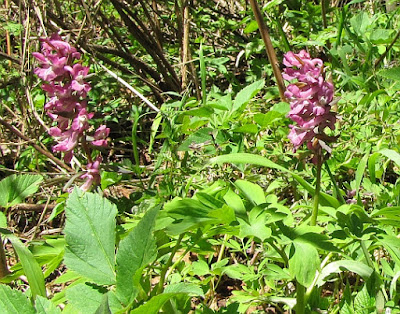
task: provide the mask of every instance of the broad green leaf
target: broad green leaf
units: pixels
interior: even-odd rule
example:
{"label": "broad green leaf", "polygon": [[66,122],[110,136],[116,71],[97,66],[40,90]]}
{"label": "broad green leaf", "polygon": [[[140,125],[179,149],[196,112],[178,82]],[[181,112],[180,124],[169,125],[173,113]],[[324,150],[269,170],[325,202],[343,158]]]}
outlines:
{"label": "broad green leaf", "polygon": [[210,272],[209,265],[203,260],[201,259],[192,263],[191,268],[194,274],[195,275],[200,276],[204,276],[210,274]]}
{"label": "broad green leaf", "polygon": [[81,283],[67,289],[66,292],[68,303],[74,311],[76,311],[79,313],[95,313],[102,303],[103,296],[107,291],[106,289],[93,287],[87,284]]}
{"label": "broad green leaf", "polygon": [[156,296],[152,297],[149,301],[130,312],[132,314],[157,314],[165,303],[166,302],[171,299],[178,296],[186,295],[187,294],[179,293],[163,293]]}
{"label": "broad green leaf", "polygon": [[66,242],[65,263],[67,267],[100,285],[109,285],[115,283],[115,235],[116,221],[115,219],[117,212],[116,206],[104,198],[97,194],[91,193],[85,193],[76,187],[67,201],[65,212],[66,212],[66,225],[64,230]]}
{"label": "broad green leaf", "polygon": [[117,278],[116,293],[119,299],[127,306],[136,296],[138,290],[134,282],[134,277],[140,274],[143,268],[155,260],[157,253],[157,249],[155,239],[153,235],[153,230],[157,214],[161,206],[156,206],[148,211],[133,230],[120,243],[117,255]]}
{"label": "broad green leaf", "polygon": [[199,296],[203,297],[204,293],[202,289],[198,285],[191,283],[182,282],[180,283],[174,284],[166,286],[164,290],[164,293],[184,293],[193,296]]}
{"label": "broad green leaf", "polygon": [[[393,150],[387,149],[383,149],[377,152],[385,156],[394,162],[395,162],[398,167],[400,167],[400,154]],[[400,67],[399,70],[400,72]]]}
{"label": "broad green leaf", "polygon": [[236,96],[233,102],[233,110],[235,111],[237,110],[242,111],[248,102],[263,88],[265,84],[265,80],[259,80],[247,86],[240,91]]}
{"label": "broad green leaf", "polygon": [[392,68],[380,70],[377,74],[388,79],[394,80],[396,81],[400,81],[400,67],[394,67]]}
{"label": "broad green leaf", "polygon": [[356,33],[360,36],[364,36],[365,33],[369,25],[370,27],[371,23],[371,20],[367,13],[363,11],[360,12],[350,19],[350,23]]}
{"label": "broad green leaf", "polygon": [[110,309],[108,298],[108,294],[104,294],[102,300],[102,301],[99,307],[96,311],[95,314],[110,314],[112,313]]}
{"label": "broad green leaf", "polygon": [[246,124],[239,127],[232,129],[232,132],[240,133],[244,133],[255,134],[258,132],[258,127],[254,124]]}
{"label": "broad green leaf", "polygon": [[234,184],[246,197],[249,200],[255,205],[258,205],[266,202],[265,195],[263,189],[258,185],[254,183],[248,181],[242,180],[236,180]]}
{"label": "broad green leaf", "polygon": [[12,289],[8,286],[0,284],[0,312],[3,314],[32,314],[36,313],[36,312],[31,303],[29,299],[20,291]]}
{"label": "broad green leaf", "polygon": [[320,261],[318,252],[316,248],[310,244],[305,242],[297,241],[293,241],[294,248],[294,252],[293,256],[289,260],[289,271],[292,276],[295,277],[300,284],[308,288],[312,283],[318,269],[320,265]]}
{"label": "broad green leaf", "polygon": [[23,202],[25,198],[37,192],[39,185],[43,180],[43,177],[39,175],[14,175],[9,176],[0,181],[0,206],[7,208]]}
{"label": "broad green leaf", "polygon": [[223,205],[221,208],[215,209],[209,212],[208,217],[215,218],[217,219],[217,223],[229,225],[232,221],[234,221],[236,217],[233,209],[226,205]]}
{"label": "broad green leaf", "polygon": [[235,213],[239,215],[243,215],[246,214],[246,210],[244,206],[243,202],[240,196],[238,195],[230,189],[228,191],[223,197],[224,200],[228,206],[234,209]]}
{"label": "broad green leaf", "polygon": [[400,239],[394,236],[390,235],[379,235],[379,240],[376,244],[381,244],[389,253],[392,258],[396,263],[400,263]]}
{"label": "broad green leaf", "polygon": [[51,301],[46,298],[39,296],[37,296],[35,303],[36,312],[39,314],[57,314],[61,313],[61,309],[58,307]]}
{"label": "broad green leaf", "polygon": [[170,202],[165,205],[164,208],[168,216],[175,219],[174,223],[168,226],[167,231],[174,235],[180,234],[190,229],[196,229],[200,226],[205,224],[218,223],[218,218],[210,217],[209,213],[213,210],[199,201],[195,199],[180,199],[176,198]]}
{"label": "broad green leaf", "polygon": [[[298,175],[291,171],[275,163],[264,157],[257,155],[245,153],[238,153],[234,154],[230,154],[218,156],[210,159],[209,163],[217,163],[219,164],[224,163],[245,164],[249,164],[256,165],[279,170],[288,173],[306,189],[310,194],[314,195],[315,189],[306,181]],[[340,202],[333,197],[325,193],[321,192],[320,195],[321,201],[321,205],[327,205],[336,208],[340,207]]]}
{"label": "broad green leaf", "polygon": [[22,267],[27,278],[30,286],[33,298],[39,295],[40,296],[46,297],[46,292],[44,278],[41,268],[35,259],[33,255],[25,245],[15,236],[10,232],[8,230],[0,229],[0,233],[4,234],[11,242],[20,260]]}
{"label": "broad green leaf", "polygon": [[282,118],[283,114],[282,114],[277,111],[274,111],[272,110],[265,114],[256,114],[254,117],[254,121],[263,127],[267,127],[271,125],[271,123],[277,119]]}
{"label": "broad green leaf", "polygon": [[367,288],[367,287],[366,283],[360,292],[358,292],[358,293],[354,299],[354,307],[355,313],[360,314],[367,314],[371,313],[371,311],[375,310],[375,298],[369,295]]}
{"label": "broad green leaf", "polygon": [[370,41],[374,44],[390,44],[393,39],[394,30],[384,29],[375,29],[371,31],[370,37]]}
{"label": "broad green leaf", "polygon": [[242,238],[252,236],[252,237],[256,237],[260,239],[263,241],[266,239],[270,238],[271,234],[271,229],[266,226],[266,218],[265,220],[266,215],[259,215],[262,217],[260,217],[256,220],[251,221],[248,223],[244,220],[240,218],[237,218],[240,224],[240,237]]}
{"label": "broad green leaf", "polygon": [[222,208],[222,207],[224,204],[223,202],[217,199],[213,196],[203,192],[199,192],[195,194],[195,198],[196,198],[203,204],[208,207],[215,209]]}
{"label": "broad green leaf", "polygon": [[249,22],[251,23],[248,23],[243,31],[246,34],[251,33],[257,30],[258,30],[258,25],[256,20],[252,20],[252,21]]}
{"label": "broad green leaf", "polygon": [[330,263],[323,268],[320,273],[318,277],[317,284],[318,286],[322,286],[325,282],[327,277],[333,274],[337,274],[343,271],[349,271],[357,274],[361,276],[364,280],[368,279],[371,275],[373,271],[373,269],[366,265],[358,261],[348,260],[340,260],[342,261],[337,261]]}

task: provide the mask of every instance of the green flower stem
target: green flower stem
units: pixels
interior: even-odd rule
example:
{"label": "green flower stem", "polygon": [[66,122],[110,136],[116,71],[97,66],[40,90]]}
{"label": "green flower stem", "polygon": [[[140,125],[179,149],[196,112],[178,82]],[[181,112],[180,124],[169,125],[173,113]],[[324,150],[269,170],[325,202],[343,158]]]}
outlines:
{"label": "green flower stem", "polygon": [[[164,288],[164,284],[166,279],[171,272],[171,267],[173,259],[176,253],[180,246],[180,244],[185,234],[186,233],[182,233],[179,237],[175,246],[172,251],[168,260],[166,264],[162,270],[160,276],[160,281],[158,284],[157,290],[157,294],[163,293],[162,292]],[[186,255],[186,251],[181,257],[183,258]],[[179,259],[177,260],[182,260],[180,259]],[[176,264],[177,263],[173,264],[176,265]]]}
{"label": "green flower stem", "polygon": [[295,310],[296,308],[296,314],[304,314],[305,312],[305,287],[298,282],[297,281],[296,288],[296,305]]}
{"label": "green flower stem", "polygon": [[321,183],[321,178],[322,158],[322,154],[321,150],[319,150],[316,155],[317,159],[317,172],[316,177],[317,175],[316,181],[316,185],[314,199],[314,204],[311,219],[310,225],[315,227],[317,220],[319,204],[320,191]]}

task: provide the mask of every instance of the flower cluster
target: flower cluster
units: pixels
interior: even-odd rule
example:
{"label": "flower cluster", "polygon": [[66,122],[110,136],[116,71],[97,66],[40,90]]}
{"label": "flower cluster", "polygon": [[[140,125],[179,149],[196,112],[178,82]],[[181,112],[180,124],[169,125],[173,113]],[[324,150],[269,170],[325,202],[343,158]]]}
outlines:
{"label": "flower cluster", "polygon": [[288,136],[294,146],[295,150],[305,143],[311,151],[318,152],[322,148],[330,152],[331,150],[326,143],[333,142],[336,138],[328,136],[324,133],[325,127],[335,130],[336,115],[331,110],[331,104],[333,99],[334,89],[333,84],[325,80],[323,73],[323,62],[319,59],[311,59],[309,53],[303,50],[297,54],[290,52],[285,54],[283,63],[286,67],[283,74],[284,79],[293,82],[286,88],[285,97],[289,98],[291,110],[287,116],[298,125],[290,125],[291,130]]}
{"label": "flower cluster", "polygon": [[[50,37],[42,40],[42,48],[41,53],[37,52],[32,54],[39,62],[39,66],[33,72],[45,82],[41,88],[50,96],[49,102],[45,104],[45,109],[50,118],[54,120],[57,125],[49,129],[49,134],[55,138],[58,143],[53,147],[53,151],[58,152],[64,152],[64,161],[70,163],[74,155],[74,150],[80,142],[85,143],[85,147],[87,142],[86,133],[89,128],[89,121],[95,114],[87,112],[87,106],[86,97],[91,88],[90,84],[85,79],[89,71],[89,67],[82,66],[79,62],[81,55],[77,50],[68,43],[62,40],[59,35],[55,34]],[[99,182],[99,165],[102,157],[98,157],[93,163],[88,153],[89,162],[87,166],[87,173],[81,177],[87,180],[81,189],[88,190],[92,184]],[[106,139],[110,131],[104,124],[97,129],[92,137],[93,139],[90,144],[96,146],[107,146]]]}

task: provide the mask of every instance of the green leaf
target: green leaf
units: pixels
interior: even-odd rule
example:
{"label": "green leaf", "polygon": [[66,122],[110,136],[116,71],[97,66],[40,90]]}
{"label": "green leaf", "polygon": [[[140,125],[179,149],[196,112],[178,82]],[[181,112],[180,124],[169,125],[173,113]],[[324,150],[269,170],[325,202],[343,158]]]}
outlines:
{"label": "green leaf", "polygon": [[[257,155],[245,153],[238,153],[232,154],[218,156],[210,159],[209,163],[217,163],[219,164],[224,163],[245,164],[249,164],[256,165],[279,170],[288,173],[306,189],[310,194],[314,195],[315,189],[306,181],[301,177],[293,172],[275,163],[264,157]],[[327,205],[336,208],[340,207],[340,202],[333,197],[320,191],[321,205]]]}
{"label": "green leaf", "polygon": [[201,260],[196,261],[192,263],[191,268],[194,274],[195,275],[200,276],[204,276],[210,274],[210,270],[208,265],[205,261],[200,259]]}
{"label": "green leaf", "polygon": [[[213,145],[213,139],[212,134],[214,130],[215,129],[209,128],[202,128],[189,135],[178,148],[178,151],[188,151],[192,149],[195,149],[195,146],[202,147],[206,145]],[[216,139],[217,144],[221,144],[224,140],[222,136],[218,132]]]}
{"label": "green leaf", "polygon": [[118,182],[122,179],[122,175],[121,175],[116,172],[112,172],[102,171],[101,174],[101,189],[103,190],[112,185]]}
{"label": "green leaf", "polygon": [[337,261],[330,263],[324,267],[321,271],[317,281],[317,286],[322,286],[325,282],[327,277],[333,274],[337,274],[342,272],[346,270],[357,274],[361,276],[365,280],[369,278],[373,272],[373,269],[366,265],[358,261],[348,260],[340,260],[342,261]]}
{"label": "green leaf", "polygon": [[115,274],[114,270],[115,264],[115,233],[116,221],[115,219],[117,212],[116,206],[104,198],[97,194],[91,193],[85,193],[76,187],[67,200],[65,212],[67,217],[64,232],[67,245],[65,255],[65,263],[67,267],[90,279],[97,284],[104,285],[115,284]]}
{"label": "green leaf", "polygon": [[397,81],[400,81],[400,67],[392,67],[394,68],[384,69],[382,70],[377,73],[379,75],[385,78]]}
{"label": "green leaf", "polygon": [[379,240],[376,244],[381,244],[389,253],[392,258],[392,259],[396,261],[396,263],[400,263],[400,239],[394,236],[390,235],[379,235]]}
{"label": "green leaf", "polygon": [[112,313],[110,309],[108,298],[108,294],[104,294],[103,297],[102,301],[98,309],[96,310],[95,314],[110,314]]}
{"label": "green leaf", "polygon": [[263,127],[267,127],[271,125],[271,123],[278,119],[282,118],[283,115],[277,111],[269,111],[268,113],[264,114],[256,114],[254,117],[254,121]]}
{"label": "green leaf", "polygon": [[52,301],[48,300],[48,299],[41,296],[37,296],[35,303],[36,312],[39,314],[57,314],[61,313],[61,309],[55,305]]}
{"label": "green leaf", "polygon": [[160,124],[162,120],[162,115],[160,111],[155,118],[152,124],[151,129],[149,145],[148,150],[150,155],[152,153],[152,149],[154,144],[155,138],[156,135]]}
{"label": "green leaf", "polygon": [[228,206],[234,209],[235,213],[239,215],[243,215],[246,214],[246,210],[244,206],[243,202],[240,196],[238,195],[230,189],[229,189],[225,195],[223,197],[224,200]]}
{"label": "green leaf", "polygon": [[294,248],[294,252],[293,256],[289,260],[289,271],[292,276],[295,277],[300,284],[308,288],[312,283],[318,269],[320,265],[320,261],[318,252],[316,248],[310,244],[305,242],[297,241],[293,241]]}
{"label": "green leaf", "polygon": [[356,172],[356,184],[355,188],[357,193],[357,197],[356,195],[357,199],[358,197],[361,184],[364,174],[367,164],[369,156],[369,153],[365,155],[364,156],[358,165]]}
{"label": "green leaf", "polygon": [[0,212],[0,228],[7,228],[7,221],[6,217],[3,212]]}
{"label": "green leaf", "polygon": [[364,36],[365,33],[369,25],[370,27],[371,23],[371,20],[367,13],[363,11],[360,12],[350,19],[350,23],[356,33],[360,36]]}
{"label": "green leaf", "polygon": [[248,181],[242,180],[236,180],[234,184],[245,196],[247,199],[251,201],[254,205],[258,205],[266,202],[265,195],[263,189],[258,185]]}
{"label": "green leaf", "polygon": [[216,218],[208,216],[212,209],[204,205],[200,201],[193,199],[180,199],[176,198],[170,202],[165,205],[164,208],[168,216],[175,219],[175,223],[167,227],[169,232],[175,235],[180,234],[190,229],[195,229],[204,224],[218,223],[219,220]]}
{"label": "green leaf", "polygon": [[249,101],[263,88],[265,84],[265,80],[259,80],[247,86],[240,91],[236,96],[233,102],[233,110],[236,111],[242,111]]}
{"label": "green leaf", "polygon": [[169,285],[164,289],[164,293],[182,293],[187,294],[193,296],[197,296],[204,297],[204,293],[202,289],[197,285],[192,283],[182,282],[181,281],[180,283]]}
{"label": "green leaf", "polygon": [[4,285],[0,285],[0,312],[4,314],[18,314],[22,313],[25,314],[36,313],[36,312],[31,303],[29,299],[20,291],[11,289],[9,286]]}
{"label": "green leaf", "polygon": [[39,175],[14,175],[9,176],[0,181],[0,206],[7,208],[23,202],[25,198],[37,192],[39,185],[43,180],[43,177]]}
{"label": "green leaf", "polygon": [[232,132],[241,133],[257,134],[258,132],[258,127],[254,124],[246,124],[239,127],[232,129]]}
{"label": "green leaf", "polygon": [[249,213],[249,221],[248,223],[244,220],[240,218],[237,218],[240,224],[240,237],[242,238],[246,237],[251,236],[257,237],[263,241],[271,236],[271,229],[266,226],[267,221],[268,213],[259,207],[254,207]]}
{"label": "green leaf", "polygon": [[384,29],[375,29],[371,31],[370,37],[370,41],[374,44],[390,44],[393,39],[394,30]]}
{"label": "green leaf", "polygon": [[156,243],[153,234],[153,230],[157,214],[161,206],[156,206],[148,211],[133,230],[120,243],[117,255],[117,278],[116,293],[119,299],[127,306],[136,296],[138,290],[134,282],[134,277],[141,274],[143,268],[155,260],[157,253]]}
{"label": "green leaf", "polygon": [[68,302],[74,310],[80,313],[95,313],[102,303],[103,296],[106,292],[106,290],[101,291],[100,288],[95,287],[87,284],[80,283],[72,287],[70,287],[66,290],[66,294]]}
{"label": "green leaf", "polygon": [[360,314],[367,314],[371,313],[371,310],[375,309],[375,298],[369,295],[366,284],[362,289],[357,295],[354,300],[354,307],[355,313]]}
{"label": "green leaf", "polygon": [[258,30],[258,25],[256,20],[252,20],[251,22],[250,20],[250,23],[246,25],[245,29],[242,31],[246,34],[253,32],[257,30]]}
{"label": "green leaf", "polygon": [[375,172],[377,158],[379,157],[379,153],[374,153],[369,157],[368,162],[368,169],[370,177],[372,183],[375,183],[376,181],[376,170]]}
{"label": "green leaf", "polygon": [[20,260],[22,267],[27,278],[30,286],[33,298],[39,295],[40,296],[46,297],[46,292],[44,278],[41,268],[37,262],[33,255],[25,245],[15,236],[10,232],[8,230],[0,229],[0,233],[4,234],[11,242]]}
{"label": "green leaf", "polygon": [[[385,156],[394,162],[395,162],[398,167],[400,167],[400,154],[393,150],[387,149],[383,149],[377,152]],[[400,67],[399,70],[400,72]]]}
{"label": "green leaf", "polygon": [[163,293],[151,298],[146,304],[142,305],[130,312],[132,314],[157,314],[164,304],[169,300],[177,296],[186,295],[182,293]]}

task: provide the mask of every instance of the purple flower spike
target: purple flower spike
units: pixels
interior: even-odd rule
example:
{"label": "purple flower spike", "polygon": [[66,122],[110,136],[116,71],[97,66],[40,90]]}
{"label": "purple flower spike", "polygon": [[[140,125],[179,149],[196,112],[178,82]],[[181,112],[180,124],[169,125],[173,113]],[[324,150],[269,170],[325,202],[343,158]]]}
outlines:
{"label": "purple flower spike", "polygon": [[[91,88],[90,84],[86,81],[89,71],[89,67],[85,67],[80,63],[81,55],[76,49],[62,39],[59,35],[55,34],[50,37],[42,40],[42,48],[41,52],[36,52],[32,54],[39,61],[39,66],[33,72],[46,83],[42,85],[42,89],[47,93],[50,98],[49,102],[45,104],[45,109],[48,115],[57,125],[49,129],[49,134],[55,138],[57,143],[52,149],[56,152],[64,152],[64,162],[71,163],[75,150],[81,142],[84,143],[88,137],[86,136],[90,126],[89,120],[93,118],[94,114],[87,111],[87,106],[86,97]],[[95,161],[88,164],[86,174],[81,177],[87,179],[82,188],[85,191],[89,190],[90,185],[100,183],[99,166],[102,159],[99,155]],[[95,146],[107,146],[107,139],[110,131],[104,124],[96,130],[91,143]],[[86,145],[84,145],[86,153],[90,154]]]}
{"label": "purple flower spike", "polygon": [[308,148],[316,153],[323,148],[330,153],[331,150],[326,143],[332,142],[337,138],[329,136],[324,133],[325,127],[335,130],[336,115],[331,109],[331,103],[333,99],[334,89],[333,85],[325,80],[323,73],[323,62],[319,59],[311,59],[309,54],[304,49],[297,54],[290,52],[285,54],[283,62],[286,67],[283,74],[283,78],[292,82],[287,87],[285,95],[289,100],[291,109],[288,115],[297,125],[289,125],[291,130],[288,136],[294,146],[295,152],[302,144],[306,143]]}

